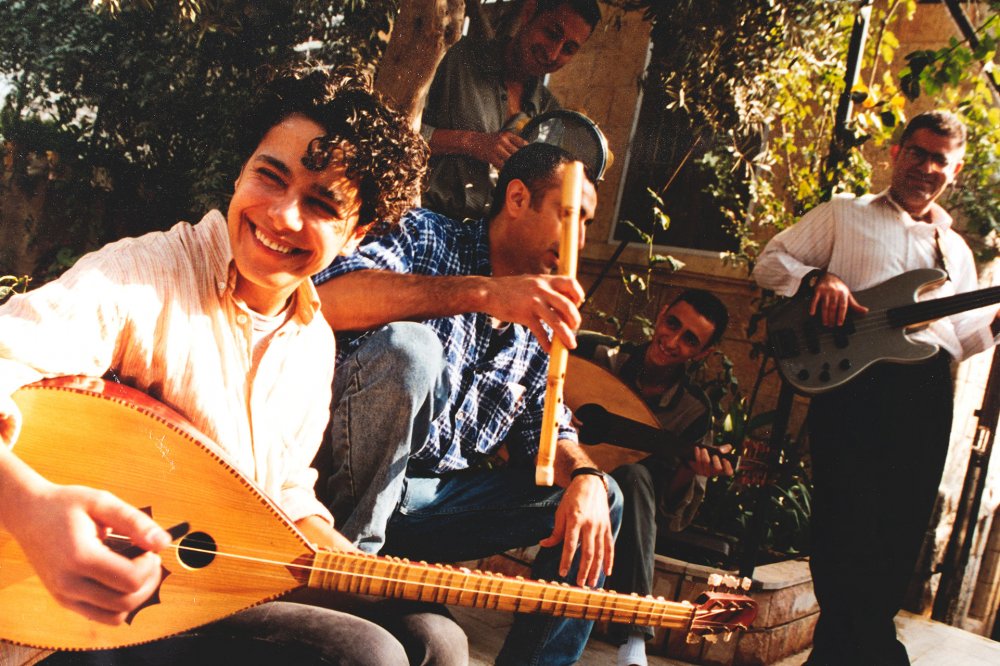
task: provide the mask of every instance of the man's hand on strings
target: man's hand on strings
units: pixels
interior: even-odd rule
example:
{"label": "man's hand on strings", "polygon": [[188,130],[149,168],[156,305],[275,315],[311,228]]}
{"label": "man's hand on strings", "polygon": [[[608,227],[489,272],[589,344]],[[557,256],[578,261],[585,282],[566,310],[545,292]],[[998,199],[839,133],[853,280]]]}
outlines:
{"label": "man's hand on strings", "polygon": [[[707,477],[714,477],[722,475],[731,477],[735,474],[732,465],[728,459],[724,458],[717,454],[710,454],[707,448],[695,446],[694,451],[694,457],[688,464],[696,475]],[[721,453],[725,454],[732,450],[732,445],[726,444],[720,447]]]}
{"label": "man's hand on strings", "polygon": [[837,276],[828,272],[822,275],[815,285],[809,311],[810,315],[819,315],[823,325],[828,327],[839,326],[843,324],[849,310],[861,314],[868,312],[868,308],[857,302],[847,285]]}
{"label": "man's hand on strings", "polygon": [[[43,584],[59,604],[97,622],[114,625],[124,622],[128,614],[147,600],[155,591],[161,580],[161,558],[155,553],[171,543],[171,537],[148,516],[110,493],[80,486],[64,486],[45,482],[19,508],[16,519],[6,515],[5,525],[15,537]],[[111,535],[128,541],[146,552],[132,559],[112,551],[103,541]]]}

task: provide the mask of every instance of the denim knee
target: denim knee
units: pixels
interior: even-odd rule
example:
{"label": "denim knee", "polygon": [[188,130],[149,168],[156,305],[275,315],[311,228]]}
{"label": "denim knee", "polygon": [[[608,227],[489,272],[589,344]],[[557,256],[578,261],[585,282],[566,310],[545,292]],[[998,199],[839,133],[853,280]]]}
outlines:
{"label": "denim knee", "polygon": [[444,364],[444,354],[442,345],[437,335],[431,327],[417,322],[394,322],[383,327],[372,336],[365,348],[375,347],[382,360],[399,368],[401,372],[400,379],[404,381],[424,378],[434,380],[440,373]]}
{"label": "denim knee", "polygon": [[622,490],[613,476],[609,475],[605,475],[608,487],[608,493],[609,515],[614,534],[617,535],[621,522],[624,504],[624,498]]}

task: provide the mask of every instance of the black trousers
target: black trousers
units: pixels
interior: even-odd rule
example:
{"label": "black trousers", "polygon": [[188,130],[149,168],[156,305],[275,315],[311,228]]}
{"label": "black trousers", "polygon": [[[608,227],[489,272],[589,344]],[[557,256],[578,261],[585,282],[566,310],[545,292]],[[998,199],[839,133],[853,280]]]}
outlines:
{"label": "black trousers", "polygon": [[879,363],[844,388],[812,398],[808,420],[814,484],[811,569],[821,612],[808,665],[888,666],[910,664],[905,648],[897,639],[893,621],[914,571],[921,544],[933,509],[949,443],[953,408],[953,393],[948,354],[941,353],[926,362],[911,365]]}
{"label": "black trousers", "polygon": [[[613,572],[605,582],[605,588],[627,594],[632,593],[644,596],[652,593],[655,570],[655,549],[657,532],[656,515],[656,498],[654,474],[647,466],[638,463],[620,466],[612,472],[612,476],[618,483],[623,495],[624,504],[621,525],[615,543],[615,560]],[[641,632],[648,641],[654,634],[652,627],[637,625],[626,625],[614,623],[609,627],[609,639],[614,644],[623,644],[632,631]]]}

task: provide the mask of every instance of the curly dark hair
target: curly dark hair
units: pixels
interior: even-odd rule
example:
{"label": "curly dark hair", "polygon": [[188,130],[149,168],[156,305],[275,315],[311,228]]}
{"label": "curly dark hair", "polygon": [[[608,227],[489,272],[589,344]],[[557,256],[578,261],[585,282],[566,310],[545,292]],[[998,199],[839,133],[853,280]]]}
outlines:
{"label": "curly dark hair", "polygon": [[360,202],[359,225],[364,226],[377,221],[381,224],[395,224],[406,210],[412,207],[422,190],[429,152],[426,142],[413,130],[405,117],[391,107],[372,88],[370,76],[356,69],[347,67],[331,68],[312,67],[268,72],[264,74],[265,80],[258,90],[240,128],[239,148],[244,159],[249,158],[269,130],[290,115],[301,114],[325,128],[327,134],[314,140],[302,162],[310,170],[322,170],[333,160],[343,160],[347,178],[358,178]]}

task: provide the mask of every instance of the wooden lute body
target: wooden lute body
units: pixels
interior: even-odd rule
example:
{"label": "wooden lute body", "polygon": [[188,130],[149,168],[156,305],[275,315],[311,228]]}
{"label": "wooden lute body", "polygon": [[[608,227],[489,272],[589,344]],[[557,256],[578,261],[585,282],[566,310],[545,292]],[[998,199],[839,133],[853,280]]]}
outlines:
{"label": "wooden lute body", "polygon": [[50,481],[105,489],[147,512],[177,538],[163,553],[163,580],[156,594],[122,625],[114,627],[93,622],[56,604],[38,579],[14,538],[0,529],[0,638],[17,644],[55,650],[107,648],[142,643],[184,631],[304,587],[494,609],[645,624],[687,630],[697,634],[719,633],[747,627],[756,615],[756,603],[735,591],[711,592],[699,598],[698,605],[626,595],[393,558],[315,551],[273,502],[217,454],[205,438],[171,409],[128,387],[87,378],[65,378],[32,384],[13,396],[24,417],[24,427],[13,451]]}

